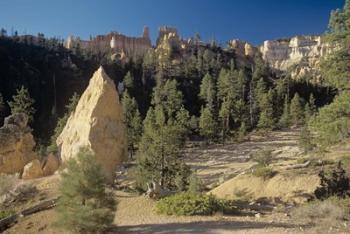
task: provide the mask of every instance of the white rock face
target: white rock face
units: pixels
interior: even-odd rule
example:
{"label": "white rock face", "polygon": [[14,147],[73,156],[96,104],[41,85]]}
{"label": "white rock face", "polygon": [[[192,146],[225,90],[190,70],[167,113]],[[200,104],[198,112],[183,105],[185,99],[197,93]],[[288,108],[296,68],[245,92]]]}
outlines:
{"label": "white rock face", "polygon": [[295,69],[293,69],[292,74],[292,78],[298,78],[304,75],[316,72],[319,68],[319,63],[321,58],[327,54],[332,50],[331,46],[327,43],[323,42],[320,36],[297,36],[287,39],[276,40],[270,41],[265,41],[263,45],[259,47],[263,57],[263,58],[271,67],[278,70],[285,71],[294,65],[300,65]]}
{"label": "white rock face", "polygon": [[127,142],[125,128],[123,118],[123,113],[118,94],[114,83],[105,72],[101,66],[94,74],[87,88],[81,97],[75,110],[69,118],[65,127],[56,142],[60,150],[60,155],[63,163],[71,158],[76,156],[81,147],[86,147],[95,153],[96,159],[101,166],[108,180],[111,182],[114,176],[116,167],[127,158]]}

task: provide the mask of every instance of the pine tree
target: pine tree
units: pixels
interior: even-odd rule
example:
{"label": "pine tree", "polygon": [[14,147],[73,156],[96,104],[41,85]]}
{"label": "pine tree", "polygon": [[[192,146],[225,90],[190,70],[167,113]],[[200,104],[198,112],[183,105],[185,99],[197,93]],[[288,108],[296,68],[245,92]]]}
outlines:
{"label": "pine tree", "polygon": [[204,76],[200,86],[200,91],[199,96],[208,106],[213,112],[216,106],[216,96],[215,83],[212,76],[208,73]]}
{"label": "pine tree", "polygon": [[137,161],[136,176],[137,186],[142,189],[146,189],[147,183],[153,182],[160,183],[162,188],[172,189],[176,188],[177,169],[184,163],[181,159],[180,151],[183,146],[188,129],[189,115],[183,106],[182,102],[182,93],[176,89],[176,81],[167,80],[164,84],[157,84],[154,90],[152,105],[149,109],[143,124],[144,130],[139,145]]}
{"label": "pine tree", "polygon": [[129,94],[127,88],[123,94],[122,101],[124,119],[127,131],[128,151],[131,155],[130,154],[132,160],[133,154],[140,140],[142,133],[142,121],[135,98],[131,98]]}
{"label": "pine tree", "polygon": [[101,168],[95,159],[94,155],[88,150],[83,148],[79,152],[76,159],[72,159],[67,162],[67,171],[62,173],[62,178],[60,188],[61,197],[58,202],[57,210],[58,214],[58,223],[60,226],[68,231],[72,231],[76,233],[100,233],[110,227],[113,221],[116,208],[116,204],[112,193],[106,192],[106,183]]}
{"label": "pine tree", "polygon": [[289,101],[287,95],[286,95],[284,100],[283,111],[283,112],[280,118],[279,122],[279,126],[283,128],[285,128],[289,127],[291,122],[290,111],[290,106]]}
{"label": "pine tree", "polygon": [[237,138],[238,142],[242,142],[247,134],[247,130],[245,122],[241,122],[241,125],[238,131],[238,133]]}
{"label": "pine tree", "polygon": [[339,95],[335,97],[334,101],[330,104],[319,109],[319,111],[315,118],[312,118],[310,122],[311,129],[313,132],[317,132],[316,137],[317,143],[325,146],[337,143],[342,141],[350,136],[350,118],[347,116],[350,116],[350,92],[344,92]]}
{"label": "pine tree", "polygon": [[269,91],[269,92],[262,95],[262,97],[259,102],[260,106],[260,115],[258,124],[258,128],[265,130],[272,130],[274,127],[274,120],[273,107],[272,94],[272,90]]}
{"label": "pine tree", "polygon": [[134,79],[131,74],[130,71],[128,71],[123,80],[123,81],[125,88],[130,89],[128,90],[132,90],[134,87]]}
{"label": "pine tree", "polygon": [[291,101],[290,108],[290,112],[292,124],[297,125],[297,126],[303,123],[304,119],[303,107],[302,106],[299,94],[297,93],[296,92],[292,100]]}
{"label": "pine tree", "polygon": [[312,136],[310,131],[307,126],[304,126],[301,131],[299,141],[299,147],[303,149],[304,153],[308,153],[310,151],[314,148],[314,145],[312,141]]}
{"label": "pine tree", "polygon": [[28,89],[24,88],[22,85],[21,89],[17,89],[17,94],[13,96],[13,101],[9,101],[8,103],[10,107],[11,111],[12,114],[19,113],[23,113],[27,115],[30,122],[33,122],[35,110],[33,106],[35,102],[30,96]]}
{"label": "pine tree", "polygon": [[308,104],[309,102],[310,111],[311,115],[313,115],[317,112],[317,108],[315,103],[316,101],[312,93],[311,92],[309,99]]}
{"label": "pine tree", "polygon": [[206,108],[202,108],[199,123],[200,135],[204,137],[208,140],[214,140],[216,137],[217,125],[212,112],[211,111],[209,107],[204,107]]}

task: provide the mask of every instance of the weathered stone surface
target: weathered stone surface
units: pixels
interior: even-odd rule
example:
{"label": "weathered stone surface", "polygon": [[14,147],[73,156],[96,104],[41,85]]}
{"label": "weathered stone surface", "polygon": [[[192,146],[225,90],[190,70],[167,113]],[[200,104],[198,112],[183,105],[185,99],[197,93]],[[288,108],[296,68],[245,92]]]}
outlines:
{"label": "weathered stone surface", "polygon": [[32,160],[36,158],[36,154],[32,151],[35,145],[35,142],[31,133],[31,129],[27,125],[28,121],[28,117],[24,114],[18,113],[5,118],[4,125],[0,129],[0,173],[12,174],[17,173],[21,173],[25,165]]}
{"label": "weathered stone surface", "polygon": [[71,49],[78,45],[83,49],[88,49],[97,50],[103,52],[107,52],[111,50],[115,53],[124,53],[130,57],[141,57],[152,47],[151,42],[149,35],[149,31],[148,27],[144,27],[143,33],[141,37],[131,37],[121,34],[117,32],[112,32],[106,35],[99,35],[94,38],[90,40],[82,40],[78,37],[69,36],[65,43],[65,48]]}
{"label": "weathered stone surface", "polygon": [[58,158],[54,155],[53,154],[49,154],[48,156],[42,164],[43,175],[46,176],[53,175],[55,172],[59,167],[59,162]]}
{"label": "weathered stone surface", "polygon": [[94,74],[87,88],[81,97],[75,110],[69,118],[65,127],[57,140],[57,144],[59,148],[61,158],[63,163],[71,158],[76,156],[81,147],[87,147],[95,153],[96,159],[101,166],[107,178],[112,181],[117,167],[121,162],[127,158],[127,146],[122,108],[119,99],[114,82],[106,74],[101,66]]}
{"label": "weathered stone surface", "polygon": [[275,40],[269,41],[265,41],[263,45],[259,47],[263,57],[263,58],[271,67],[278,70],[285,71],[295,65],[297,65],[292,71],[292,78],[299,78],[305,75],[312,74],[317,76],[317,71],[319,70],[319,66],[320,58],[324,56],[328,53],[334,49],[328,43],[324,42],[320,36],[297,36],[287,39]]}
{"label": "weathered stone surface", "polygon": [[37,159],[36,159],[32,161],[31,162],[24,166],[23,170],[22,179],[33,179],[38,178],[43,176],[43,172],[40,161]]}

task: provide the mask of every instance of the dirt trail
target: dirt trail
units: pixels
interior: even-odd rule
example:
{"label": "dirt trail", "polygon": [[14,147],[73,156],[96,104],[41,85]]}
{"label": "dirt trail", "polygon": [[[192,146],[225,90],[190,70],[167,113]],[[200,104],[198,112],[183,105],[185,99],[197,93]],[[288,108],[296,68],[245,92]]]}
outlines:
{"label": "dirt trail", "polygon": [[222,233],[294,233],[303,233],[300,228],[306,229],[304,226],[292,222],[290,218],[279,215],[259,218],[251,217],[224,216],[220,215],[208,216],[177,217],[160,215],[156,213],[154,208],[155,202],[146,198],[143,196],[135,196],[121,192],[117,193],[118,204],[117,213],[115,219],[115,223],[118,227],[115,233],[159,233],[163,234],[184,233],[201,233],[205,234]]}
{"label": "dirt trail", "polygon": [[299,129],[283,131],[275,131],[270,133],[266,136],[261,136],[261,137],[254,135],[250,136],[250,140],[242,143],[231,143],[224,145],[212,145],[208,147],[202,147],[190,148],[185,151],[185,160],[196,172],[206,185],[212,186],[216,184],[220,184],[229,178],[246,170],[251,167],[254,163],[249,160],[250,156],[254,153],[262,149],[268,148],[273,150],[276,157],[276,159],[283,159],[283,161],[293,159],[300,151],[298,147],[298,141]]}

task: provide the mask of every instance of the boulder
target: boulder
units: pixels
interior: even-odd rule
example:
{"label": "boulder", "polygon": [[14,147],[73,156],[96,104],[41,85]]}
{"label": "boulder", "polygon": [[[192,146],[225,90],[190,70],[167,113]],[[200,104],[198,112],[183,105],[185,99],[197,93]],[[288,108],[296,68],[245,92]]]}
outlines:
{"label": "boulder", "polygon": [[40,161],[37,159],[36,159],[25,165],[23,170],[22,179],[32,179],[39,178],[43,176],[43,172]]}
{"label": "boulder", "polygon": [[56,142],[58,146],[61,159],[63,164],[71,158],[75,158],[81,147],[86,147],[94,153],[97,161],[101,166],[103,171],[109,182],[113,182],[117,166],[121,164],[127,157],[127,140],[122,108],[114,82],[108,76],[101,66],[94,74],[89,83],[88,87],[82,95],[75,110],[69,118],[66,125]]}
{"label": "boulder", "polygon": [[52,175],[56,172],[59,167],[59,162],[58,158],[54,155],[53,154],[49,154],[45,161],[44,161],[42,165],[43,175],[46,176]]}
{"label": "boulder", "polygon": [[0,129],[0,173],[10,174],[21,173],[25,165],[37,157],[33,150],[35,143],[31,130],[27,125],[28,121],[28,117],[22,113],[16,113],[4,119],[4,125]]}

